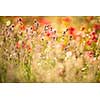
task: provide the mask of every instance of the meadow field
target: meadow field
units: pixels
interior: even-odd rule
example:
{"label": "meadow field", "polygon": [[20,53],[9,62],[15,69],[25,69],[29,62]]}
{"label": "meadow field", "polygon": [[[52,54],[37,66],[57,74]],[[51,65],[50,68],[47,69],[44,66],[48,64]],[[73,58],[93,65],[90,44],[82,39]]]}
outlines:
{"label": "meadow field", "polygon": [[93,83],[100,82],[100,17],[98,16],[0,16],[0,82],[3,83]]}

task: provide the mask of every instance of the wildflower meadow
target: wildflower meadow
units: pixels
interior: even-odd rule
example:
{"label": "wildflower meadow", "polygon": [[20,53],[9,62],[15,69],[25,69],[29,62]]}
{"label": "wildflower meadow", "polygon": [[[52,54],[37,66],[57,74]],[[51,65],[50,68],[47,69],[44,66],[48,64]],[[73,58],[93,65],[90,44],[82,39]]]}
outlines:
{"label": "wildflower meadow", "polygon": [[82,82],[89,83],[93,83],[100,82],[100,17],[98,16],[0,16],[0,82],[3,83],[77,83],[84,83]]}

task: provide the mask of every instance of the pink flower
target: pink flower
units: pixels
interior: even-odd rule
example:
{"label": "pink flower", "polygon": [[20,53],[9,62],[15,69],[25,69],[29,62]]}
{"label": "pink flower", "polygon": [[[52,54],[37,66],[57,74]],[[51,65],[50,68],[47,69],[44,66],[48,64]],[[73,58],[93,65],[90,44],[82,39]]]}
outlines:
{"label": "pink flower", "polygon": [[26,43],[24,42],[22,42],[22,48],[26,48]]}
{"label": "pink flower", "polygon": [[94,56],[94,52],[93,51],[89,51],[88,54],[89,57],[93,57]]}
{"label": "pink flower", "polygon": [[20,43],[18,41],[16,44],[16,48],[19,49],[20,47]]}

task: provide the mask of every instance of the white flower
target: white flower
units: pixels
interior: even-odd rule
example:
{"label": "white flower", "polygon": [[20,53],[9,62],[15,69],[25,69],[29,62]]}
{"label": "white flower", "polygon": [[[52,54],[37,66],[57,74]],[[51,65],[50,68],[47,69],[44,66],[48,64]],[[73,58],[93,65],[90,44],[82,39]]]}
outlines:
{"label": "white flower", "polygon": [[70,51],[69,50],[66,54],[67,58],[71,57],[72,56],[72,52]]}
{"label": "white flower", "polygon": [[95,58],[94,56],[93,61],[96,61],[96,57]]}

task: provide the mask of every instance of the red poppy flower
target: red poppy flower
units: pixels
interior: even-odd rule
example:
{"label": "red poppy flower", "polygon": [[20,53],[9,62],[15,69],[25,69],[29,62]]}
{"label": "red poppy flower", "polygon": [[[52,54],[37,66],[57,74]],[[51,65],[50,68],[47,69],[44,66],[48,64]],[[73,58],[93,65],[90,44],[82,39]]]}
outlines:
{"label": "red poppy flower", "polygon": [[70,27],[68,28],[69,34],[74,35],[75,29],[74,27]]}
{"label": "red poppy flower", "polygon": [[90,41],[89,39],[86,43],[90,46],[92,43],[91,39]]}
{"label": "red poppy flower", "polygon": [[97,33],[94,31],[89,34],[91,35],[95,35]]}
{"label": "red poppy flower", "polygon": [[46,33],[46,36],[51,37],[52,35],[52,31],[48,30]]}
{"label": "red poppy flower", "polygon": [[39,21],[40,24],[42,25],[51,24],[50,21],[44,18],[41,18]]}
{"label": "red poppy flower", "polygon": [[67,22],[71,22],[71,18],[70,17],[66,17],[62,19],[64,20],[63,21]]}
{"label": "red poppy flower", "polygon": [[49,32],[46,34],[49,38],[50,37],[50,33]]}
{"label": "red poppy flower", "polygon": [[23,32],[26,28],[25,27],[25,26],[26,25],[21,25],[20,28]]}
{"label": "red poppy flower", "polygon": [[96,33],[97,32],[92,32],[90,33],[91,39],[95,42],[97,42],[97,37],[98,37]]}
{"label": "red poppy flower", "polygon": [[91,39],[95,42],[97,42],[97,38],[95,36]]}
{"label": "red poppy flower", "polygon": [[100,24],[94,24],[93,29],[96,30],[100,30]]}

